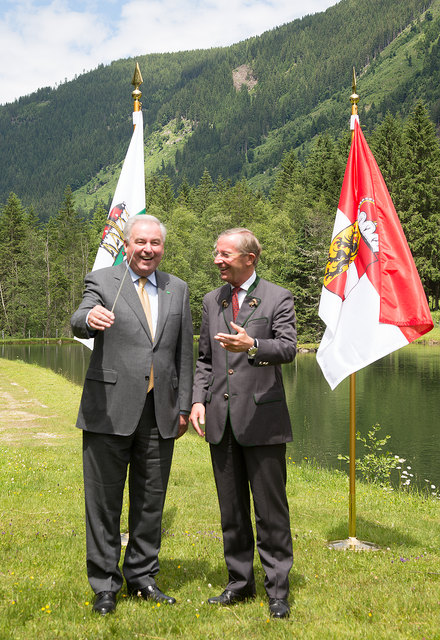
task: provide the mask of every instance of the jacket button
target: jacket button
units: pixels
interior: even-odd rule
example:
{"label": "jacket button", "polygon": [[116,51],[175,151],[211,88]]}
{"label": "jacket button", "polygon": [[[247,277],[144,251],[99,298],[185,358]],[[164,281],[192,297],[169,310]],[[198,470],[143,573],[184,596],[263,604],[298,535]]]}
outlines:
{"label": "jacket button", "polygon": [[224,395],[224,399],[227,400],[229,399],[229,394],[225,393]]}
{"label": "jacket button", "polygon": [[234,371],[233,369],[229,369],[228,372],[229,375],[231,375],[235,372]]}

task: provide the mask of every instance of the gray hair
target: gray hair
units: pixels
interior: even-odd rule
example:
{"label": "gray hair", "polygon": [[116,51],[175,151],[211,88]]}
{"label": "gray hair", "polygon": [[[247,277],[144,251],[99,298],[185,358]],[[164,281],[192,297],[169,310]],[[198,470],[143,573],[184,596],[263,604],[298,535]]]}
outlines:
{"label": "gray hair", "polygon": [[163,242],[165,242],[167,230],[164,224],[160,222],[160,220],[154,216],[146,214],[141,214],[135,215],[129,217],[124,226],[123,232],[124,238],[128,243],[134,226],[141,222],[146,222],[153,223],[157,224],[160,228]]}
{"label": "gray hair", "polygon": [[237,248],[242,254],[252,253],[255,255],[254,266],[257,266],[261,254],[262,248],[256,236],[249,230],[245,228],[233,228],[222,232],[218,237],[215,246],[216,246],[220,238],[227,236],[236,235],[238,236]]}

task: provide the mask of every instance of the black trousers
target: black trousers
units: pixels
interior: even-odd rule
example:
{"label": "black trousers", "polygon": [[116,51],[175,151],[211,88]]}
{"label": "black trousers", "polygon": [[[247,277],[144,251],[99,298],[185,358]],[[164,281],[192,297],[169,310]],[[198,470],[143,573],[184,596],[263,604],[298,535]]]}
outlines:
{"label": "black trousers", "polygon": [[163,439],[158,432],[154,414],[154,393],[149,392],[140,421],[134,433],[129,436],[109,435],[83,431],[83,465],[85,496],[86,518],[87,571],[90,584],[95,593],[103,591],[118,591],[124,582],[119,565],[121,550],[120,525],[124,488],[129,466],[129,540],[124,557],[123,572],[126,581],[134,587],[141,588],[154,583],[154,577],[159,571],[158,553],[160,549],[162,516],[174,446],[174,439]]}
{"label": "black trousers", "polygon": [[257,538],[256,545],[265,574],[265,588],[268,596],[274,598],[287,598],[289,593],[289,572],[292,566],[293,558],[289,511],[286,493],[286,444],[243,447],[236,441],[228,420],[224,436],[219,444],[211,444],[210,449],[221,515],[225,559],[229,576],[227,588],[237,593],[255,593],[255,583],[253,567],[254,551],[254,536],[251,518],[250,501],[250,488],[252,492],[254,506]]}

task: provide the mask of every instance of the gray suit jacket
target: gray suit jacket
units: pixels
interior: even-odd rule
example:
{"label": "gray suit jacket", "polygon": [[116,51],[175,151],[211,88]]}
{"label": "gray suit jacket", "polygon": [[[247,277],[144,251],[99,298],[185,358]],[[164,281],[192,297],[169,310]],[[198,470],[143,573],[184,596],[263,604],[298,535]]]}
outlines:
{"label": "gray suit jacket", "polygon": [[283,443],[292,440],[291,426],[282,379],[281,364],[291,362],[296,354],[296,334],[293,296],[289,291],[265,280],[259,278],[256,286],[246,297],[237,316],[237,323],[244,327],[250,336],[258,339],[259,348],[255,360],[249,360],[247,353],[234,353],[226,351],[213,338],[219,332],[234,333],[229,324],[232,319],[231,286],[227,284],[207,294],[203,302],[203,314],[199,346],[199,356],[196,367],[193,390],[193,403],[200,402],[206,406],[206,440],[211,443],[218,443],[222,439],[228,414],[235,437],[241,445],[262,445]]}
{"label": "gray suit jacket", "polygon": [[[77,422],[77,428],[100,433],[127,435],[133,433],[138,424],[145,402],[151,365],[154,364],[154,393],[156,418],[159,431],[163,438],[176,437],[178,432],[179,412],[190,412],[193,363],[193,338],[188,287],[186,283],[175,276],[156,270],[158,290],[158,324],[153,342],[138,294],[129,274],[125,279],[114,310],[115,321],[111,328],[95,334],[94,347],[86,377]],[[89,334],[86,323],[87,314],[97,303],[111,310],[127,265],[123,263],[117,266],[96,270],[86,276],[83,301],[70,320],[75,337],[88,338]]]}

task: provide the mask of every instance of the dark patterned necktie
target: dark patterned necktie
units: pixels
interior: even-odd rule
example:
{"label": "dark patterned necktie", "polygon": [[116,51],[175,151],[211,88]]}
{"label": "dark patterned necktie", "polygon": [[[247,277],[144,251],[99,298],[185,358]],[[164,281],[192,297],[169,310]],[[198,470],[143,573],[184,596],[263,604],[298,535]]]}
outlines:
{"label": "dark patterned necktie", "polygon": [[235,323],[239,310],[238,292],[242,289],[239,287],[234,287],[232,290],[232,302],[233,320]]}

